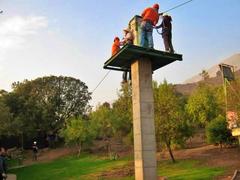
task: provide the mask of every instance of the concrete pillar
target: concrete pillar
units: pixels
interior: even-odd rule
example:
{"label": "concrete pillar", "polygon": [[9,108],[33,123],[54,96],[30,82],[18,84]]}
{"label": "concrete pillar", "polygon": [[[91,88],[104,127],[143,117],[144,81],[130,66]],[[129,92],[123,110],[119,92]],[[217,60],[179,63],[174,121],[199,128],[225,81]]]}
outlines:
{"label": "concrete pillar", "polygon": [[154,119],[154,106],[152,86],[152,68],[150,59],[146,58],[141,58],[135,61],[131,65],[132,87],[133,116],[134,143],[135,172],[135,180],[156,180],[157,178],[156,148],[155,132]]}

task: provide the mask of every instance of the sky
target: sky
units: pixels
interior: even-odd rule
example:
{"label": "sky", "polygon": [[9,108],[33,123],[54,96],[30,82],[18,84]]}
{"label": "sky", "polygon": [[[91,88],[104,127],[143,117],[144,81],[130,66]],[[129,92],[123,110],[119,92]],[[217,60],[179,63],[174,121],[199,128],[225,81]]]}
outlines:
{"label": "sky", "polygon": [[[123,37],[122,30],[127,26],[130,19],[135,15],[139,15],[146,7],[150,7],[155,3],[160,3],[160,11],[164,11],[184,2],[186,0],[164,0],[160,1],[146,0],[87,0],[0,0],[0,10],[4,10],[4,14],[0,14],[0,88],[11,92],[11,84],[16,81],[31,80],[39,77],[53,75],[71,76],[85,82],[91,92],[108,71],[102,68],[104,63],[110,58],[112,41],[115,36]],[[153,79],[161,83],[165,79],[171,83],[180,83],[217,63],[226,58],[236,53],[240,53],[240,0],[194,0],[183,6],[169,12],[173,19],[173,44],[174,48],[177,53],[183,54],[183,61],[175,62],[154,72]],[[108,102],[113,102],[117,97],[117,93],[120,88],[122,73],[117,71],[111,71],[107,77],[95,91],[92,95],[91,105],[95,106],[99,103]],[[164,50],[161,36],[154,31],[154,44],[155,49]]]}

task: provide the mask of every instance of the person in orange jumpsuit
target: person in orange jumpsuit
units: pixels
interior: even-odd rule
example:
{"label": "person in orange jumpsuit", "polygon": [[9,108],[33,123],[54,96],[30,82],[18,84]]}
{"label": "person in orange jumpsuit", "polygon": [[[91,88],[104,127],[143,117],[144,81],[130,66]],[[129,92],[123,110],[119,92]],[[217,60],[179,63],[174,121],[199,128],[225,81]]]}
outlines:
{"label": "person in orange jumpsuit", "polygon": [[153,48],[154,47],[153,40],[152,31],[153,33],[153,28],[158,22],[159,18],[158,9],[159,11],[159,6],[158,4],[154,4],[153,7],[146,8],[142,13],[141,16],[142,16],[141,29],[141,36],[140,45],[143,47]]}
{"label": "person in orange jumpsuit", "polygon": [[[120,42],[120,41],[119,37],[115,37],[114,40],[112,47],[112,56],[113,56],[119,52],[120,48],[120,46],[124,45],[123,44],[123,42]],[[127,81],[127,71],[124,71],[123,74],[122,79],[123,77],[122,83],[126,83]]]}
{"label": "person in orange jumpsuit", "polygon": [[115,37],[114,40],[112,47],[112,56],[114,56],[120,49],[121,43],[119,37]]}

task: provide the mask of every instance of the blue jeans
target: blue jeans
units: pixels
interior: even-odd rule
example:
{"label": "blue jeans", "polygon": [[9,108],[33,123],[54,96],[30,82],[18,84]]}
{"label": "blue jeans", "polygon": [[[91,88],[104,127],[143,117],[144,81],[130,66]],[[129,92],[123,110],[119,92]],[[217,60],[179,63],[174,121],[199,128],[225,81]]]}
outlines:
{"label": "blue jeans", "polygon": [[141,25],[141,35],[140,44],[142,47],[146,47],[153,48],[154,44],[153,43],[153,35],[152,37],[153,29],[152,24],[148,21],[143,21]]}

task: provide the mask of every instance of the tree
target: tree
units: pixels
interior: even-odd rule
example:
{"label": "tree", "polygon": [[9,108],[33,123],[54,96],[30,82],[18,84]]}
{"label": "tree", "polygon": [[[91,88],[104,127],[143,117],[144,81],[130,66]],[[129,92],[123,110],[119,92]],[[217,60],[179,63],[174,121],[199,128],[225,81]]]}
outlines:
{"label": "tree", "polygon": [[113,117],[111,108],[104,105],[104,104],[98,106],[95,111],[91,112],[89,116],[93,128],[97,133],[97,137],[103,139],[103,140],[107,140],[109,138],[113,136],[113,128],[112,123]]}
{"label": "tree", "polygon": [[104,144],[105,147],[104,148],[108,150],[109,157],[113,157],[112,156],[111,139],[114,135],[116,131],[113,125],[114,117],[115,117],[112,111],[111,107],[105,105],[107,104],[105,102],[103,105],[99,105],[96,109],[96,110],[90,113],[89,117],[91,124],[90,126],[93,131],[96,132],[96,136],[98,139],[102,139],[105,143]]}
{"label": "tree", "polygon": [[118,95],[119,96],[117,100],[113,102],[112,107],[107,103],[102,103],[104,104],[98,106],[95,111],[91,112],[90,117],[91,121],[95,124],[94,125],[98,127],[98,136],[104,139],[108,139],[110,137],[117,137],[121,139],[122,138],[130,133],[132,129],[132,110],[131,103],[132,105],[131,95],[131,91],[130,86],[125,83],[126,84],[123,84],[121,89]]}
{"label": "tree", "polygon": [[227,123],[225,118],[221,115],[220,115],[214,119],[207,125],[206,130],[207,139],[209,143],[219,144],[221,149],[223,144],[229,144],[231,143],[233,138],[232,137],[231,132],[227,127]]}
{"label": "tree", "polygon": [[114,102],[112,106],[112,111],[114,118],[113,125],[115,132],[115,136],[117,136],[125,141],[126,143],[131,144],[133,143],[133,131],[132,110],[132,92],[131,87],[129,83],[123,83],[120,90],[118,94],[118,99],[115,101]]}
{"label": "tree", "polygon": [[189,98],[186,106],[186,110],[188,114],[191,119],[192,123],[199,124],[200,126],[204,126],[213,119],[219,114],[220,110],[215,93],[212,88],[204,84],[200,84],[198,87]]}
{"label": "tree", "polygon": [[202,80],[206,80],[209,79],[209,75],[207,71],[205,70],[201,70],[203,71],[199,74],[202,78]]}
{"label": "tree", "polygon": [[8,135],[19,136],[22,144],[25,136],[30,139],[40,133],[57,135],[60,129],[64,127],[66,120],[73,117],[84,116],[87,112],[89,108],[88,102],[91,98],[91,93],[89,93],[86,84],[80,81],[80,80],[69,77],[62,77],[50,76],[40,78],[30,81],[26,80],[22,82],[13,83],[13,91],[9,93],[5,91],[0,91],[0,98],[7,108],[5,112],[9,111],[12,119],[4,120],[4,126],[6,131],[1,131]]}
{"label": "tree", "polygon": [[0,97],[7,94],[8,92],[2,89],[1,91],[0,89]]}
{"label": "tree", "polygon": [[15,134],[14,128],[12,127],[14,127],[12,123],[13,123],[13,119],[8,107],[1,101],[3,100],[0,100],[0,125],[1,123],[0,130],[0,136],[10,136]]}
{"label": "tree", "polygon": [[105,144],[109,154],[111,158],[113,154],[112,151],[112,140],[115,140],[122,141],[127,144],[132,143],[132,113],[131,102],[132,104],[131,97],[131,89],[129,84],[126,83],[122,84],[122,85],[118,95],[118,99],[117,100],[113,102],[112,106],[108,103],[106,102],[102,104],[99,105],[95,110],[90,113],[89,117],[91,124],[91,129],[93,129],[96,133],[97,138],[102,140],[106,142]]}
{"label": "tree", "polygon": [[62,129],[60,135],[65,138],[65,143],[69,145],[76,145],[76,146],[78,150],[78,157],[80,156],[83,143],[90,140],[91,138],[88,121],[81,118],[71,118],[73,119],[69,119],[66,123],[66,128]]}
{"label": "tree", "polygon": [[167,81],[164,81],[163,83],[159,85],[155,82],[153,83],[154,95],[154,105],[155,111],[154,109],[155,119],[156,137],[158,145],[165,144],[168,150],[170,155],[173,162],[175,162],[175,159],[172,152],[171,145],[174,143],[179,144],[184,143],[187,138],[191,136],[191,129],[184,116],[184,111],[182,102],[184,102],[176,93],[174,89],[173,85],[167,83]]}
{"label": "tree", "polygon": [[21,145],[22,149],[23,147],[23,130],[26,129],[27,129],[28,125],[24,126],[23,122],[21,119],[21,117],[14,117],[14,114],[10,112],[10,108],[4,103],[6,99],[5,99],[8,95],[8,93],[7,92],[3,92],[5,93],[1,96],[0,97],[0,125],[1,123],[0,130],[0,136],[8,137],[12,136],[15,137],[19,137],[19,141]]}
{"label": "tree", "polygon": [[90,94],[87,87],[84,83],[77,79],[71,77],[53,76],[46,77],[38,78],[31,81],[26,80],[21,83],[18,82],[13,84],[13,92],[9,94],[6,103],[10,108],[10,110],[14,115],[16,117],[22,119],[24,126],[31,126],[28,130],[50,131],[57,132],[64,126],[65,120],[72,117],[76,117],[84,115],[89,108],[88,103],[91,98]]}
{"label": "tree", "polygon": [[225,97],[224,90],[222,86],[217,86],[219,87],[216,87],[213,89],[214,93],[214,95],[216,98],[217,105],[219,109],[219,114],[224,115],[225,115],[226,111]]}
{"label": "tree", "polygon": [[[233,81],[228,82],[226,86],[227,86],[227,90],[226,88],[227,94],[226,92],[227,96],[227,109],[228,111],[232,111],[237,112],[238,116],[240,116],[240,79],[236,79]],[[240,125],[240,118],[238,124]]]}

